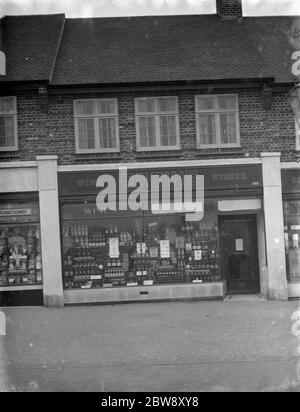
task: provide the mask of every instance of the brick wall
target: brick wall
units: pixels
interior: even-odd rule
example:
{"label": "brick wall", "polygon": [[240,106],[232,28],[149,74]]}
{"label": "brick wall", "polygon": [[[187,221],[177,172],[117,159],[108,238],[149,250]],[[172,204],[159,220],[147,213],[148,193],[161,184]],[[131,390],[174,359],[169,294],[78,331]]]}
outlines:
{"label": "brick wall", "polygon": [[[213,93],[238,93],[239,97],[241,148],[227,149],[197,149],[196,135],[195,94],[207,94],[205,90],[176,91],[168,92],[146,92],[98,94],[49,95],[48,112],[44,110],[36,93],[24,93],[17,95],[18,123],[19,151],[15,153],[0,153],[0,161],[34,160],[37,155],[53,154],[58,155],[60,164],[74,164],[145,161],[158,160],[176,160],[226,158],[249,156],[254,157],[265,151],[281,151],[283,161],[292,161],[297,159],[297,153],[295,149],[295,122],[288,101],[286,92],[273,92],[271,109],[264,109],[261,89],[244,89],[237,90],[213,90]],[[118,97],[120,137],[120,153],[112,154],[75,154],[75,143],[73,109],[73,100],[79,98],[96,98],[99,97]],[[179,104],[181,151],[136,152],[136,143],[134,101],[134,96],[173,95],[178,96]]]}

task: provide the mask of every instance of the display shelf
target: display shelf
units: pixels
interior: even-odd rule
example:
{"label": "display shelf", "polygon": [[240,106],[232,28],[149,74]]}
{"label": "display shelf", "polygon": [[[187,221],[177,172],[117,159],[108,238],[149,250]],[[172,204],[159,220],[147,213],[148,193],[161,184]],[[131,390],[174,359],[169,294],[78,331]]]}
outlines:
{"label": "display shelf", "polygon": [[[66,290],[80,290],[84,288],[106,289],[120,287],[125,288],[137,283],[139,287],[145,282],[155,286],[184,283],[192,285],[194,280],[204,283],[210,283],[218,279],[219,271],[219,258],[216,226],[211,224],[204,226],[202,222],[182,224],[182,216],[175,215],[169,218],[169,222],[160,220],[155,217],[145,221],[142,229],[136,221],[126,223],[128,227],[124,227],[124,221],[118,228],[118,222],[101,224],[101,220],[95,221],[93,225],[75,224],[65,223],[63,230],[63,241],[67,238],[64,255],[64,282]],[[92,270],[90,265],[93,260],[95,275],[102,273],[104,278],[91,279],[88,272]],[[107,272],[116,270],[122,272],[112,276],[105,276]],[[95,246],[89,246],[92,241],[103,243]],[[115,285],[110,281],[115,278]],[[113,243],[108,239],[116,239]]]}

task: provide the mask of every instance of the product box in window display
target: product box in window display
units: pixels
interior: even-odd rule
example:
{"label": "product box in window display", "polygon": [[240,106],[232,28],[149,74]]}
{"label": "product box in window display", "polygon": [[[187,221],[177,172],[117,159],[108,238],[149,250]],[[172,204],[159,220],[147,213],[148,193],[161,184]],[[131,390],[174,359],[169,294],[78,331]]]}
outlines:
{"label": "product box in window display", "polygon": [[42,282],[42,264],[40,238],[38,229],[25,227],[7,227],[6,229],[2,229],[0,237],[0,286],[21,286],[41,284]]}

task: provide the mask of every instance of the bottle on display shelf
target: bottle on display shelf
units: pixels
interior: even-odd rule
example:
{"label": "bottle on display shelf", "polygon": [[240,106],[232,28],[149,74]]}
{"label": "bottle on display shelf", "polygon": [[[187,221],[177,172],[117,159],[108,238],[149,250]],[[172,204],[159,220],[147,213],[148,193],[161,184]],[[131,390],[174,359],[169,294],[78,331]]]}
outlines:
{"label": "bottle on display shelf", "polygon": [[36,268],[37,270],[41,270],[42,268],[42,259],[40,254],[39,253],[36,257]]}

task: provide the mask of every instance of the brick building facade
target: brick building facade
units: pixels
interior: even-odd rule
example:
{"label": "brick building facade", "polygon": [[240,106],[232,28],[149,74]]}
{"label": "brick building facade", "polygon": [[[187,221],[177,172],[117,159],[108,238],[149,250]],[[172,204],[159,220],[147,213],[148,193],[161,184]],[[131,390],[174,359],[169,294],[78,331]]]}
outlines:
{"label": "brick building facade", "polygon": [[[206,95],[210,93],[208,89],[198,87],[190,90],[170,89],[165,85],[165,91],[133,91],[104,93],[100,92],[96,93],[79,92],[70,94],[61,94],[55,91],[49,95],[46,103],[42,103],[37,92],[20,92],[13,94],[17,97],[18,131],[19,151],[11,153],[0,151],[0,161],[26,161],[35,160],[36,156],[44,154],[57,155],[59,164],[93,163],[120,162],[146,161],[154,158],[165,160],[171,159],[185,160],[234,158],[246,156],[256,157],[262,152],[281,152],[281,161],[297,161],[295,121],[288,98],[289,88],[284,91],[272,91],[270,102],[266,103],[261,84],[257,87],[212,89],[215,94],[238,94],[241,144],[238,148],[197,149],[195,102],[195,95]],[[118,98],[120,138],[120,153],[76,154],[73,103],[78,98],[82,99],[105,98]],[[180,143],[182,149],[174,151],[136,152],[136,132],[134,98],[149,96],[177,96],[179,105]]]}
{"label": "brick building facade", "polygon": [[[223,297],[227,293],[261,293],[272,300],[300,296],[300,260],[298,238],[298,163],[300,146],[288,94],[296,81],[291,72],[292,54],[295,49],[297,20],[291,17],[243,18],[241,1],[219,0],[216,15],[96,19],[65,19],[64,15],[4,17],[0,25],[1,48],[6,56],[6,74],[0,77],[0,178],[1,208],[0,226],[2,242],[1,258],[2,266],[0,292],[3,304],[36,300],[48,306],[60,306],[67,303]],[[95,173],[100,176],[117,170],[119,166],[140,174],[150,170],[169,173],[203,173],[205,184],[203,207],[208,216],[187,235],[189,225],[182,224],[185,215],[169,217],[169,228],[160,220],[150,222],[150,217],[127,214],[128,228],[118,214],[104,217],[95,212]],[[114,243],[118,244],[118,259],[109,248],[104,265],[100,249]],[[156,108],[147,113],[138,113],[139,98]],[[86,112],[89,102],[95,107],[104,101],[106,110],[102,113]],[[109,136],[116,143],[106,143],[108,150],[90,149]],[[13,251],[12,242],[16,238],[24,244],[27,252]],[[164,147],[150,145],[151,138],[162,141],[162,133],[168,142]],[[179,245],[184,237],[184,269],[179,264],[182,258]],[[150,236],[152,226],[158,226],[159,237]],[[157,111],[163,101],[174,108]],[[132,242],[130,252],[122,250],[129,238]],[[84,175],[90,188],[79,187]],[[86,219],[86,210],[95,215],[93,220]],[[7,141],[14,141],[15,146],[6,150]],[[149,147],[141,148],[142,134]],[[225,248],[229,240],[233,243],[230,252]],[[237,228],[236,221],[245,228],[243,233]],[[168,242],[163,251],[160,241]],[[173,147],[167,147],[174,137]]]}

